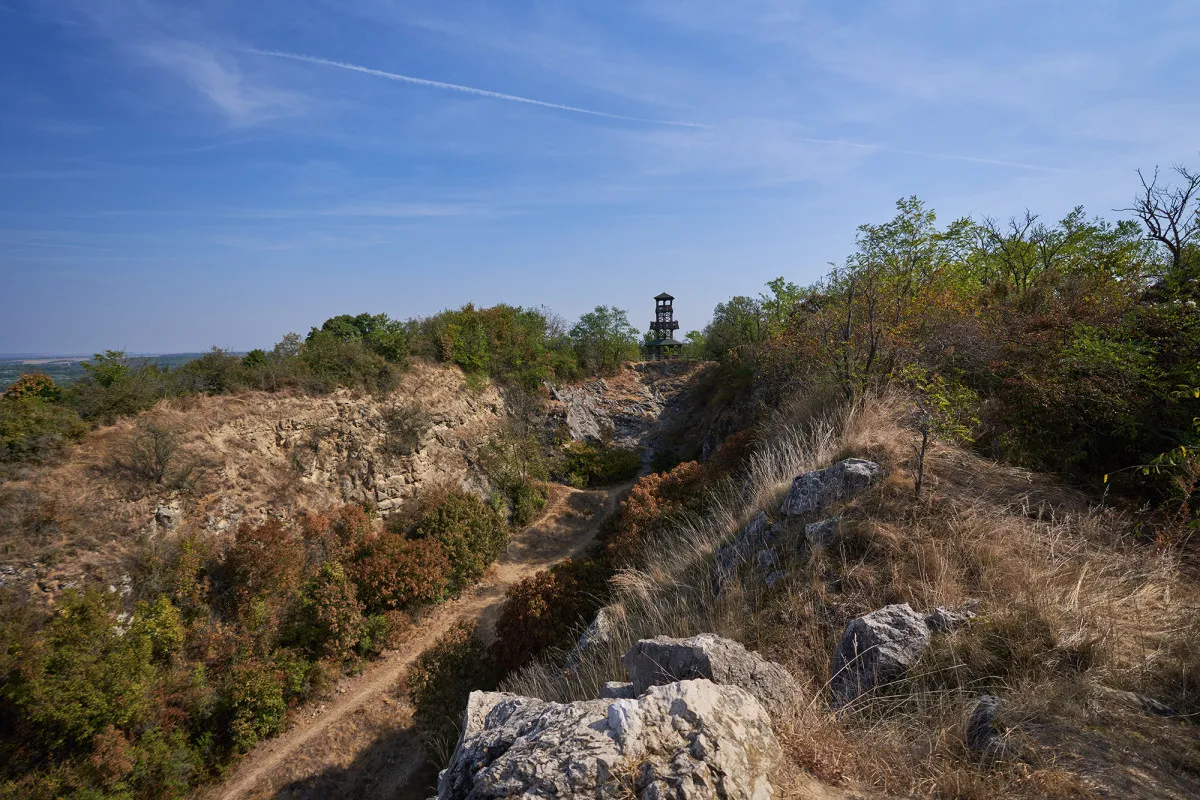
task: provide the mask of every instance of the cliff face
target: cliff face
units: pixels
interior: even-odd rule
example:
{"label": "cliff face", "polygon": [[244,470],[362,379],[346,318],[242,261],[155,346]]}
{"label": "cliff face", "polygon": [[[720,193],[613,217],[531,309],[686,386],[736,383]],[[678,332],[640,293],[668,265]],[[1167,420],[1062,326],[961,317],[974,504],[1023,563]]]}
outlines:
{"label": "cliff face", "polygon": [[[328,509],[344,503],[371,501],[385,516],[432,485],[452,483],[483,490],[485,484],[475,465],[475,452],[503,422],[505,402],[492,385],[472,390],[459,370],[415,364],[395,392],[385,396],[356,395],[344,390],[320,397],[254,392],[231,396],[183,398],[165,403],[142,415],[92,432],[58,464],[44,466],[0,488],[0,585],[25,587],[49,597],[89,576],[117,584],[128,571],[130,559],[143,546],[186,531],[220,534],[233,531],[241,519],[262,519]],[[149,422],[170,433],[174,446],[165,478],[160,484],[131,468],[131,442]]]}
{"label": "cliff face", "polygon": [[679,414],[687,400],[687,391],[693,386],[698,375],[709,365],[705,362],[659,361],[626,364],[616,375],[563,387],[551,387],[551,417],[564,427],[571,438],[580,441],[599,441],[609,439],[617,446],[641,449],[647,461],[663,444],[664,424]]}

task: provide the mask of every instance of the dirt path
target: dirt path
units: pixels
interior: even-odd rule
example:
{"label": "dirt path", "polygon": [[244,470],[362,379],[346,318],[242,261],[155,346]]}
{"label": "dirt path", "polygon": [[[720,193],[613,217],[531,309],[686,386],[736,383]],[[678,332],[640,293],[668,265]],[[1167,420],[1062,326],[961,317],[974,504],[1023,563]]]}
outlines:
{"label": "dirt path", "polygon": [[601,523],[630,484],[611,489],[584,491],[556,486],[544,515],[532,526],[516,535],[484,581],[468,593],[431,611],[404,645],[368,667],[362,675],[340,681],[331,699],[302,707],[292,717],[298,721],[283,735],[259,745],[234,768],[224,783],[202,792],[200,796],[212,800],[239,800],[243,798],[422,797],[428,780],[421,744],[411,720],[411,706],[395,689],[417,657],[459,620],[480,620],[485,638],[490,638],[508,586],[561,560],[581,553],[593,540]]}

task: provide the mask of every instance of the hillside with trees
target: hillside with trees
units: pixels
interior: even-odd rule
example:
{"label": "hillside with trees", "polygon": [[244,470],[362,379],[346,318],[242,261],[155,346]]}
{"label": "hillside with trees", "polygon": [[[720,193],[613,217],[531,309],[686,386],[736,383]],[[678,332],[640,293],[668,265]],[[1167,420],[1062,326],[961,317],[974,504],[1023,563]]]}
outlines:
{"label": "hillside with trees", "polygon": [[[495,796],[528,788],[523,764],[557,764],[544,775],[584,775],[582,792],[659,797],[679,770],[703,780],[745,779],[785,796],[1071,797],[1194,797],[1200,765],[1194,719],[1200,711],[1200,578],[1196,536],[1200,516],[1200,176],[1182,167],[1143,175],[1125,220],[1108,221],[1077,208],[1056,223],[1025,210],[1005,220],[960,218],[944,224],[915,196],[899,200],[893,219],[860,225],[852,254],[809,287],[779,277],[763,293],[719,303],[708,326],[688,334],[685,355],[705,359],[653,457],[612,445],[612,430],[576,443],[549,413],[552,385],[620,371],[639,351],[625,312],[602,305],[570,327],[547,310],[467,306],[416,321],[347,314],[240,358],[218,350],[174,370],[133,363],[116,350],[95,356],[71,387],[25,375],[0,400],[4,470],[0,499],[10,561],[35,552],[46,575],[74,552],[127,549],[128,582],[100,561],[34,597],[12,584],[0,596],[0,760],[9,797],[180,797],[214,781],[318,702],[341,676],[364,669],[428,620],[438,604],[472,591],[557,495],[600,490],[612,513],[578,528],[596,541],[584,552],[508,583],[496,618],[459,619],[408,668],[394,693],[408,706],[426,751],[407,791],[427,797],[435,770],[450,765],[438,797]],[[648,730],[695,734],[688,746],[663,756],[669,734],[613,755],[612,775],[552,735],[565,718],[592,720],[569,735],[638,736],[633,707]],[[295,784],[296,796],[371,795],[395,766],[384,742],[372,756]],[[741,672],[692,662],[646,682],[638,654],[714,645],[759,652]],[[708,686],[721,717],[701,740],[690,727],[707,719],[651,700]],[[98,500],[154,521],[153,535],[137,542],[81,509]],[[413,486],[413,461],[439,443],[441,456],[418,488],[380,495],[379,486]],[[229,451],[261,449],[261,461],[203,458],[218,428]],[[281,405],[323,407],[321,423],[279,421]],[[223,497],[243,511],[266,484],[279,496],[247,515],[216,511]],[[488,704],[525,723],[509,728],[478,709]],[[180,507],[202,528],[176,525]],[[551,502],[557,521],[576,513]],[[500,688],[519,699],[472,693]],[[731,718],[747,736],[724,735]]]}

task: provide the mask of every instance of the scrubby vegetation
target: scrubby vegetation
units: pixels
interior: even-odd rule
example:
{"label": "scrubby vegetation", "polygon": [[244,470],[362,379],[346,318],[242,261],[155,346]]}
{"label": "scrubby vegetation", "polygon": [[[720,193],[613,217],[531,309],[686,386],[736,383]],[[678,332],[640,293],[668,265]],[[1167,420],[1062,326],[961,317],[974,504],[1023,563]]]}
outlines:
{"label": "scrubby vegetation", "polygon": [[347,506],[331,514],[243,523],[223,553],[214,537],[190,533],[163,549],[146,553],[132,606],[120,593],[97,586],[65,593],[51,611],[12,595],[2,599],[0,633],[0,716],[4,797],[177,797],[218,772],[231,760],[282,729],[290,706],[322,691],[334,676],[377,654],[411,626],[411,615],[478,579],[503,546],[508,531],[500,515],[477,498],[454,489],[431,501],[414,524],[384,532],[360,506]]}
{"label": "scrubby vegetation", "polygon": [[[606,644],[568,671],[552,646],[502,682],[503,689],[550,700],[594,699],[603,681],[624,679],[619,658],[637,638],[712,632],[735,639],[784,664],[805,686],[793,710],[774,719],[790,762],[778,780],[800,792],[802,770],[827,783],[894,795],[968,798],[1023,797],[1186,796],[1194,793],[1200,758],[1191,721],[1198,697],[1196,537],[1200,258],[1194,177],[1183,169],[1184,191],[1149,182],[1133,210],[1145,225],[1088,220],[1080,209],[1050,226],[1027,214],[1008,222],[959,220],[943,228],[917,199],[905,199],[891,222],[861,227],[856,254],[813,287],[772,281],[769,294],[722,303],[699,340],[718,361],[699,402],[724,409],[720,431],[749,433],[749,460],[731,471],[686,463],[640,482],[605,532],[607,556],[627,566],[609,581],[620,622]],[[978,617],[955,632],[937,633],[921,661],[905,675],[834,713],[827,704],[832,652],[850,619],[895,602],[925,610],[976,600]],[[880,486],[830,511],[842,518],[832,547],[805,545],[805,519],[780,519],[779,505],[794,475],[852,456],[875,460],[887,476]],[[771,582],[750,563],[717,591],[711,554],[762,510],[776,520],[782,563]],[[967,717],[984,692],[1000,695],[1006,751],[988,755],[967,747]],[[547,577],[510,598],[513,616],[537,618],[555,583]]]}
{"label": "scrubby vegetation", "polygon": [[[486,379],[527,392],[540,388],[543,382],[571,380],[586,374],[609,374],[625,360],[637,356],[637,338],[623,311],[601,305],[569,329],[553,312],[502,305],[478,310],[471,304],[426,318],[400,321],[383,314],[338,315],[303,336],[290,332],[270,350],[256,349],[240,356],[217,348],[172,369],[150,359],[130,357],[122,351],[108,350],[82,363],[83,377],[62,389],[44,374],[23,375],[6,390],[0,409],[0,463],[42,461],[84,433],[90,425],[112,424],[119,417],[136,415],[166,398],[200,394],[226,394],[252,389],[270,391],[290,390],[321,394],[340,388],[383,394],[393,389],[413,356],[460,367],[473,381]],[[411,448],[423,422],[413,408],[396,408],[393,445],[400,454]]]}
{"label": "scrubby vegetation", "polygon": [[[1200,373],[1200,252],[1196,237],[1196,202],[1160,185],[1132,208],[1145,224],[1088,219],[1081,207],[1052,225],[1027,212],[1008,221],[959,219],[942,228],[931,210],[914,197],[901,200],[891,222],[860,226],[856,252],[819,283],[803,288],[775,280],[760,298],[737,298],[719,307],[704,336],[711,356],[721,358],[721,389],[758,404],[760,411],[777,405],[802,386],[828,385],[850,398],[912,377],[915,370],[940,385],[943,396],[970,397],[971,437],[979,452],[1033,469],[1054,472],[1087,486],[1178,507],[1196,490]],[[1176,233],[1164,222],[1168,214],[1178,222]],[[1170,197],[1184,206],[1170,209]]]}
{"label": "scrubby vegetation", "polygon": [[571,442],[564,449],[561,460],[556,469],[556,477],[568,484],[580,488],[609,486],[631,479],[637,475],[642,465],[642,458],[639,452],[630,448],[586,442]]}
{"label": "scrubby vegetation", "polygon": [[475,624],[461,623],[455,626],[431,648],[422,654],[408,674],[407,681],[409,695],[414,707],[414,717],[421,729],[432,758],[443,763],[452,751],[459,735],[462,713],[471,691],[493,689],[500,677],[487,649],[477,637]]}
{"label": "scrubby vegetation", "polygon": [[[774,720],[793,769],[806,770],[827,783],[899,794],[947,797],[1090,797],[1103,790],[1148,793],[1200,773],[1193,729],[1111,704],[1115,689],[1141,693],[1185,716],[1200,710],[1196,551],[1200,473],[1200,220],[1191,197],[1150,181],[1133,209],[1143,224],[1088,219],[1080,208],[1051,225],[1028,213],[1004,223],[963,218],[943,227],[917,198],[900,200],[894,220],[861,226],[855,253],[820,282],[804,288],[779,278],[761,295],[722,302],[706,330],[688,335],[689,353],[717,360],[694,400],[706,430],[678,432],[604,525],[594,550],[511,586],[490,648],[461,624],[423,655],[406,680],[416,719],[437,759],[448,755],[470,690],[495,686],[548,699],[594,699],[602,682],[624,677],[618,658],[638,637],[716,632],[783,663],[804,687],[793,711]],[[0,433],[6,462],[43,458],[82,431],[176,394],[264,389],[388,391],[411,357],[429,358],[505,386],[509,422],[479,455],[495,493],[489,502],[457,489],[433,493],[382,528],[360,507],[301,519],[242,523],[226,550],[204,537],[185,534],[146,558],[132,598],[99,586],[65,593],[51,612],[11,598],[0,604],[0,706],[6,793],[26,797],[177,797],[283,727],[289,708],[384,648],[420,611],[479,581],[505,546],[510,525],[527,526],[545,506],[550,477],[580,487],[612,486],[638,476],[643,454],[602,444],[555,445],[537,392],[542,382],[612,369],[636,350],[624,312],[599,307],[571,329],[541,310],[466,307],[400,323],[382,315],[344,316],[244,358],[216,351],[174,371],[141,365],[111,351],[87,363],[88,377],[64,391],[41,376],[23,378],[0,399]],[[914,670],[834,714],[826,703],[833,649],[850,619],[893,602],[925,609],[979,600],[976,620],[956,632],[938,634]],[[780,501],[794,475],[851,456],[873,459],[887,475],[877,487],[838,507],[837,540],[828,548],[804,545],[804,519],[779,519]],[[749,564],[717,591],[711,554],[761,511],[778,522],[781,562],[771,584]],[[965,716],[981,692],[999,694],[1017,757],[989,761],[966,747]],[[151,485],[187,485],[169,435],[142,422],[127,467]],[[564,670],[563,657],[604,604],[621,609],[612,639]],[[399,402],[387,424],[390,452],[411,453],[430,422],[418,408]],[[1142,776],[1115,776],[1112,765],[1133,751]]]}

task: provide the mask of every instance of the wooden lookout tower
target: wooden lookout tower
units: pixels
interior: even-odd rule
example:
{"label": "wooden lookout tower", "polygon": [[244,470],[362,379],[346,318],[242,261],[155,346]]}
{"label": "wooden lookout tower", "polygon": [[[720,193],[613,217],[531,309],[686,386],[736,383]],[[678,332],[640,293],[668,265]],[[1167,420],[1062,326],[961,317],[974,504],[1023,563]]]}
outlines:
{"label": "wooden lookout tower", "polygon": [[650,327],[650,331],[653,337],[646,342],[647,356],[652,359],[670,358],[678,355],[681,349],[681,343],[674,338],[674,333],[679,327],[679,322],[673,319],[673,296],[664,292],[655,297],[656,307],[655,318]]}

